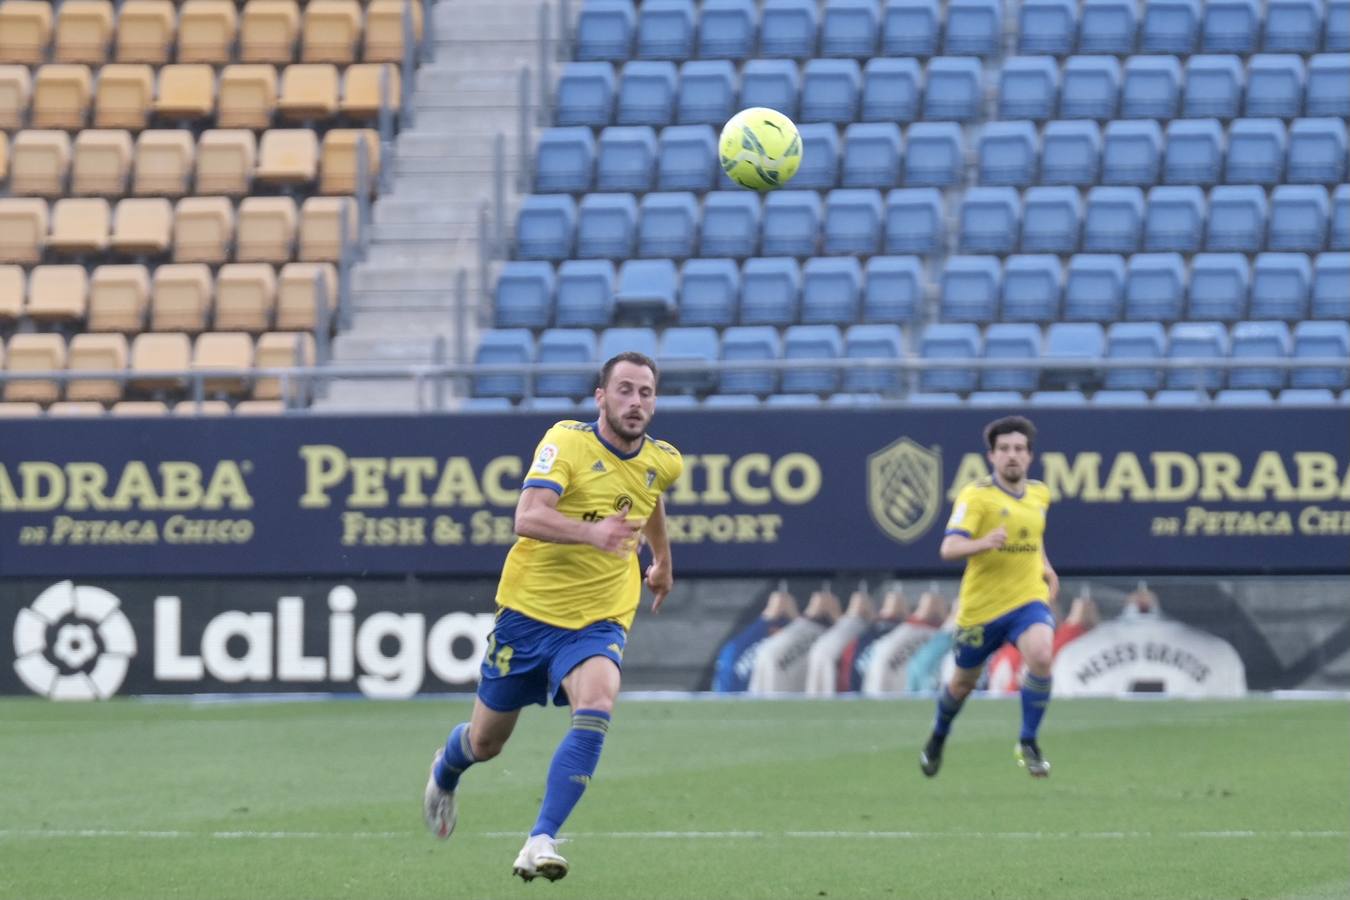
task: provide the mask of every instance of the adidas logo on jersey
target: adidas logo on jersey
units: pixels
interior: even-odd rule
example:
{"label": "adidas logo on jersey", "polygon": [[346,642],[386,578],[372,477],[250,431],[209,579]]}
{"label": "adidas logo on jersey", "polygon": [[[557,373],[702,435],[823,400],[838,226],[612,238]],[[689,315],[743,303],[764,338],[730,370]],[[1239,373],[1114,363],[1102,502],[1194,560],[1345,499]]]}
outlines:
{"label": "adidas logo on jersey", "polygon": [[597,460],[592,467],[591,471],[599,472],[603,472],[607,471],[602,461]]}

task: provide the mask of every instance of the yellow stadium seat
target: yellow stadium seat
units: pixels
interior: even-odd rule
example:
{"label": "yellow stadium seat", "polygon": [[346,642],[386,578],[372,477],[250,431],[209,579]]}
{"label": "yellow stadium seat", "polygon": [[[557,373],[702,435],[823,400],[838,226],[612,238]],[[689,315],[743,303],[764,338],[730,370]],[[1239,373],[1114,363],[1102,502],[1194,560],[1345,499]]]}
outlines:
{"label": "yellow stadium seat", "polygon": [[390,108],[396,113],[401,107],[401,78],[396,66],[385,63],[375,64],[359,64],[350,66],[344,71],[342,97],[340,108],[344,116],[362,118],[373,118],[378,115],[385,89]]}
{"label": "yellow stadium seat", "polygon": [[169,414],[169,407],[162,401],[142,401],[128,400],[114,403],[109,411],[113,416],[124,417],[147,417],[164,416]]}
{"label": "yellow stadium seat", "polygon": [[186,197],[178,202],[175,212],[173,238],[173,256],[175,262],[203,262],[215,264],[227,261],[234,236],[234,209],[229,199],[224,197]]}
{"label": "yellow stadium seat", "polygon": [[264,133],[260,144],[258,162],[255,177],[261,183],[284,185],[311,184],[316,179],[318,160],[318,139],[311,129],[273,129]]}
{"label": "yellow stadium seat", "polygon": [[[2,264],[0,268],[0,325],[9,325],[21,316],[26,292],[26,277],[24,267],[12,264]],[[275,282],[272,289],[275,290]]]}
{"label": "yellow stadium seat", "polygon": [[[215,327],[222,330],[241,331],[260,333],[271,327],[277,290],[276,272],[271,265],[256,263],[236,263],[222,266],[217,275],[216,290]],[[0,270],[0,282],[3,282],[3,270]]]}
{"label": "yellow stadium seat", "polygon": [[339,104],[339,75],[337,67],[331,64],[299,64],[286,67],[282,74],[278,110],[282,117],[294,121],[305,121],[329,119],[336,115]]}
{"label": "yellow stadium seat", "polygon": [[[357,237],[359,228],[356,203],[352,198],[310,197],[304,202],[301,212],[299,260],[309,262],[319,261],[336,262],[340,259],[343,246]],[[347,226],[345,240],[340,225],[345,211]]]}
{"label": "yellow stadium seat", "polygon": [[178,61],[184,63],[201,63],[224,64],[230,62],[238,26],[238,19],[235,4],[229,0],[187,0],[181,7],[178,30]]}
{"label": "yellow stadium seat", "polygon": [[195,148],[191,133],[180,129],[143,131],[137,138],[135,150],[135,172],[132,185],[132,194],[178,197],[189,192],[195,156]]}
{"label": "yellow stadium seat", "polygon": [[160,265],[154,270],[150,325],[152,331],[178,331],[195,333],[206,329],[213,298],[213,284],[209,267],[201,263]]}
{"label": "yellow stadium seat", "polygon": [[301,58],[304,62],[315,63],[329,62],[346,65],[355,61],[362,28],[362,10],[356,0],[310,0],[304,11]]}
{"label": "yellow stadium seat", "polygon": [[167,63],[170,58],[174,40],[176,15],[174,5],[168,0],[124,0],[119,12],[117,23],[116,58],[119,63],[144,63],[159,65]]}
{"label": "yellow stadium seat", "polygon": [[315,331],[317,326],[317,294],[321,283],[327,301],[330,327],[337,304],[337,270],[331,263],[291,263],[281,269],[277,304],[275,328],[279,331]]}
{"label": "yellow stadium seat", "polygon": [[251,131],[244,129],[206,130],[199,139],[196,166],[196,186],[199,193],[212,195],[241,196],[250,192],[256,157],[256,139]]}
{"label": "yellow stadium seat", "polygon": [[276,69],[269,65],[232,65],[225,68],[222,73],[217,121],[219,128],[239,128],[262,129],[270,124],[277,102],[277,78]]}
{"label": "yellow stadium seat", "polygon": [[[60,334],[46,333],[20,333],[11,337],[4,358],[5,370],[10,373],[56,372],[66,369],[67,349],[65,339]],[[5,401],[27,401],[41,403],[51,403],[60,397],[60,383],[54,380],[11,380],[6,382],[3,396]]]}
{"label": "yellow stadium seat", "polygon": [[[277,369],[294,368],[299,364],[309,368],[315,364],[315,342],[313,334],[301,332],[273,333],[265,333],[258,338],[254,361],[255,368],[264,369]],[[283,391],[282,379],[278,377],[256,377],[254,381],[252,396],[258,402],[277,402],[285,394],[291,397],[300,397],[306,394],[306,385],[292,379]]]}
{"label": "yellow stadium seat", "polygon": [[137,131],[145,127],[154,98],[154,78],[151,66],[144,64],[109,64],[100,69],[95,99],[94,126],[100,128],[125,128]]}
{"label": "yellow stadium seat", "polygon": [[408,4],[405,0],[371,0],[367,10],[363,58],[367,62],[384,62],[401,63],[404,58],[404,25],[403,20],[405,7],[411,11],[414,43],[421,41],[423,25],[421,4],[415,0]]}
{"label": "yellow stadium seat", "polygon": [[[217,332],[205,332],[197,337],[191,367],[194,372],[205,372],[224,369],[251,369],[254,364],[254,346],[252,336],[242,332]],[[209,395],[224,396],[240,396],[248,392],[250,378],[236,375],[203,378],[204,392]]]}
{"label": "yellow stadium seat", "polygon": [[70,190],[73,195],[119,196],[125,192],[131,165],[133,145],[130,133],[125,130],[107,130],[85,129],[78,134],[74,143]]}
{"label": "yellow stadium seat", "polygon": [[9,0],[0,5],[0,58],[6,62],[28,65],[37,65],[45,61],[47,49],[52,37],[53,20],[51,3],[34,0]]}
{"label": "yellow stadium seat", "polygon": [[0,402],[0,417],[9,418],[24,418],[43,415],[43,408],[39,403],[28,401],[21,402]]}
{"label": "yellow stadium seat", "polygon": [[63,255],[84,255],[104,251],[108,246],[111,212],[108,201],[102,198],[67,198],[56,201],[51,210],[51,231],[47,243],[48,253]]}
{"label": "yellow stadium seat", "polygon": [[[82,333],[73,336],[68,349],[68,370],[73,371],[121,371],[126,369],[129,353],[128,341],[123,334],[106,333],[102,334]],[[109,403],[121,400],[123,393],[123,382],[113,378],[75,379],[67,382],[66,395],[69,400]]]}
{"label": "yellow stadium seat", "polygon": [[240,51],[239,57],[242,62],[283,64],[291,62],[295,57],[295,46],[299,31],[300,15],[298,5],[290,0],[250,0],[243,8],[239,39]]}
{"label": "yellow stadium seat", "polygon": [[120,255],[136,257],[143,256],[160,256],[168,252],[172,236],[173,210],[170,201],[164,198],[128,198],[119,202],[115,213],[110,245],[113,252]]}
{"label": "yellow stadium seat", "polygon": [[297,210],[294,199],[287,197],[269,197],[251,196],[243,199],[238,209],[235,259],[239,262],[283,263],[292,259],[296,228]]}
{"label": "yellow stadium seat", "polygon": [[47,415],[55,417],[80,417],[101,416],[106,413],[105,407],[100,403],[93,401],[60,401],[52,403],[48,408]]}
{"label": "yellow stadium seat", "polygon": [[10,175],[10,188],[15,195],[26,196],[58,197],[66,194],[66,183],[71,157],[71,142],[68,134],[63,131],[49,130],[29,130],[20,132],[15,136],[11,150]]}
{"label": "yellow stadium seat", "polygon": [[150,293],[150,280],[147,268],[142,265],[104,265],[94,270],[90,288],[88,316],[86,327],[89,332],[112,332],[135,333],[144,329]]}
{"label": "yellow stadium seat", "polygon": [[357,148],[363,140],[366,148],[367,182],[368,193],[375,194],[380,163],[380,144],[378,132],[373,129],[332,129],[325,134],[321,151],[321,173],[318,192],[327,195],[351,195],[356,193],[358,184],[357,169]]}
{"label": "yellow stadium seat", "polygon": [[84,266],[77,265],[49,265],[35,267],[30,274],[26,315],[36,323],[74,323],[84,319],[87,312],[88,286],[88,273]]}
{"label": "yellow stadium seat", "polygon": [[20,65],[0,65],[0,130],[18,130],[26,120],[32,94],[32,80],[28,67]]}
{"label": "yellow stadium seat", "polygon": [[64,0],[59,9],[56,24],[53,58],[58,62],[100,65],[107,60],[114,27],[114,15],[112,3],[107,0]]}
{"label": "yellow stadium seat", "polygon": [[213,416],[230,415],[231,408],[228,402],[219,400],[204,400],[199,401],[191,400],[183,400],[175,404],[172,411],[174,415],[187,416],[208,415]]}
{"label": "yellow stadium seat", "polygon": [[215,107],[215,74],[211,66],[206,64],[180,64],[163,66],[160,70],[157,94],[154,105],[156,115],[173,121],[194,121],[212,117]]}
{"label": "yellow stadium seat", "polygon": [[[155,372],[187,372],[191,356],[191,340],[186,334],[169,332],[146,332],[138,335],[133,339],[130,358],[130,369],[134,372],[144,373]],[[140,391],[157,391],[179,389],[187,383],[185,377],[167,376],[137,375],[128,382],[129,389]]]}
{"label": "yellow stadium seat", "polygon": [[31,122],[35,128],[55,128],[75,130],[83,127],[88,116],[92,87],[92,76],[89,68],[85,65],[63,64],[50,64],[39,67],[35,78]]}
{"label": "yellow stadium seat", "polygon": [[48,231],[48,206],[44,200],[36,198],[0,198],[0,262],[33,264],[40,260]]}

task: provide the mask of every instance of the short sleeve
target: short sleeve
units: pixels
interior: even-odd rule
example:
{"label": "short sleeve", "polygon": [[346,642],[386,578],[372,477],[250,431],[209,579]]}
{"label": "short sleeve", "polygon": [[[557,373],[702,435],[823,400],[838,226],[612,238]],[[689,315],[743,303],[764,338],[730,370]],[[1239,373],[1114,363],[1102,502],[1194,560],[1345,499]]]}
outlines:
{"label": "short sleeve", "polygon": [[661,488],[662,493],[669,489],[682,475],[684,467],[682,455],[672,447],[670,450],[670,455],[668,460],[666,477]]}
{"label": "short sleeve", "polygon": [[962,489],[958,494],[945,530],[944,535],[958,535],[971,538],[980,532],[981,520],[981,511],[977,492],[972,484]]}
{"label": "short sleeve", "polygon": [[565,451],[571,443],[568,439],[570,433],[554,425],[545,435],[535,450],[530,467],[523,483],[523,488],[544,488],[552,490],[560,495],[565,491],[572,477],[573,464]]}

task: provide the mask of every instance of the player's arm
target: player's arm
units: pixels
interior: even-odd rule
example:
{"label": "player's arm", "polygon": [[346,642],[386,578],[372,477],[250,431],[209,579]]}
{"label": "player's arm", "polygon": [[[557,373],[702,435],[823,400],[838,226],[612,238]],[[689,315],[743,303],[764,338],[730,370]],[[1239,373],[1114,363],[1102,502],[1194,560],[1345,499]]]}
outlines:
{"label": "player's arm", "polygon": [[957,498],[943,541],[939,549],[940,557],[945,561],[962,560],[986,551],[1000,547],[1006,542],[1006,529],[1001,525],[981,537],[973,537],[981,528],[981,508],[969,491],[964,491]]}
{"label": "player's arm", "polygon": [[653,561],[646,571],[646,582],[654,597],[652,607],[652,612],[658,612],[664,600],[671,590],[673,583],[673,572],[671,548],[666,526],[664,498],[660,496],[643,530],[644,535],[653,552]]}
{"label": "player's arm", "polygon": [[597,522],[587,522],[567,517],[556,508],[561,494],[549,487],[537,486],[523,489],[515,513],[515,531],[518,536],[554,543],[567,544],[587,544],[617,556],[626,557],[636,549],[636,536],[641,523],[628,521],[622,511]]}

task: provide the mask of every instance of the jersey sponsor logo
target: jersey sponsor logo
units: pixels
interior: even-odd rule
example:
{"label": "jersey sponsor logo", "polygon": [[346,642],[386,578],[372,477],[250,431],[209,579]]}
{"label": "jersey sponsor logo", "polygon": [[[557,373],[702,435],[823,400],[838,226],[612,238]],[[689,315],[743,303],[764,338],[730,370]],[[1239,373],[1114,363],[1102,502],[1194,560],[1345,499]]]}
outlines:
{"label": "jersey sponsor logo", "polygon": [[539,474],[546,474],[551,471],[558,456],[559,450],[556,444],[549,443],[540,448],[538,455],[532,467],[531,472]]}
{"label": "jersey sponsor logo", "polygon": [[34,693],[60,700],[83,700],[106,699],[116,693],[125,679],[131,658],[137,653],[137,642],[131,624],[120,608],[120,600],[108,591],[92,586],[76,586],[70,581],[63,581],[44,590],[31,605],[19,611],[14,626],[15,672]]}
{"label": "jersey sponsor logo", "polygon": [[927,532],[937,514],[942,498],[942,463],[940,447],[926,448],[906,437],[902,437],[885,448],[869,455],[867,485],[869,510],[874,520],[884,533],[899,543],[911,543]]}

